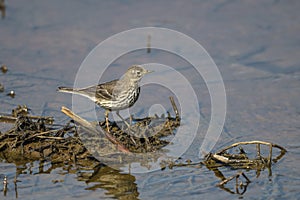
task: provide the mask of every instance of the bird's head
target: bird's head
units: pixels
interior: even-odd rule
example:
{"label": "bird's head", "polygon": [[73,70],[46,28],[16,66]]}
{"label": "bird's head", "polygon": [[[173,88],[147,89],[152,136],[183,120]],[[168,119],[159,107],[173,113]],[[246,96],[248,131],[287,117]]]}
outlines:
{"label": "bird's head", "polygon": [[153,72],[153,71],[148,70],[139,65],[134,65],[130,67],[125,74],[125,76],[128,76],[126,77],[133,81],[138,81],[146,74]]}

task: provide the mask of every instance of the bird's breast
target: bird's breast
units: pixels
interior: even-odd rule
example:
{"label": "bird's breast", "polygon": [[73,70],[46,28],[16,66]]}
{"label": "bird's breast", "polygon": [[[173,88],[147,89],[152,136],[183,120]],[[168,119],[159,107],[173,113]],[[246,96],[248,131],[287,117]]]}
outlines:
{"label": "bird's breast", "polygon": [[129,85],[128,87],[124,87],[124,85],[123,84],[123,88],[114,94],[114,98],[100,102],[99,101],[100,106],[110,110],[120,110],[128,108],[132,106],[137,100],[139,95],[140,89],[137,85],[137,87],[135,86]]}

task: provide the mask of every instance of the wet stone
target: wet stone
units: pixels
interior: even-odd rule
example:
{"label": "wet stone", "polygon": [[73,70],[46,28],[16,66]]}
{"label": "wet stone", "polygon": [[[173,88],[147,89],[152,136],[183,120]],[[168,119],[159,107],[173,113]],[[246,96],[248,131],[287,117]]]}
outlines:
{"label": "wet stone", "polygon": [[0,83],[0,92],[4,92],[4,85]]}
{"label": "wet stone", "polygon": [[[3,64],[2,66],[1,64],[0,70],[3,71],[1,72],[5,74],[8,70],[8,67],[7,66]],[[0,5],[1,7],[1,3]]]}

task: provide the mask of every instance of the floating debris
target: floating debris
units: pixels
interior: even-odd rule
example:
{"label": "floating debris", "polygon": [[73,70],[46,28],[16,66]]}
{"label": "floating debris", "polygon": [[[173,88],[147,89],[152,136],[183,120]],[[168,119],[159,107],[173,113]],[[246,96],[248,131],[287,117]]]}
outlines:
{"label": "floating debris", "polygon": [[9,162],[14,162],[22,160],[33,160],[48,159],[55,163],[63,163],[67,160],[73,160],[74,155],[79,159],[82,155],[85,160],[89,154],[77,137],[73,137],[76,130],[75,126],[68,123],[60,129],[55,129],[47,123],[47,118],[43,117],[37,117],[33,118],[21,112],[16,119],[12,128],[7,132],[0,134],[0,157],[5,159]]}
{"label": "floating debris", "polygon": [[3,188],[4,196],[6,196],[7,192],[8,181],[7,180],[7,176],[4,176],[3,181]]}
{"label": "floating debris", "polygon": [[54,120],[53,117],[45,116],[37,116],[29,115],[30,108],[29,108],[25,105],[18,105],[14,110],[13,108],[11,115],[5,114],[0,113],[0,123],[2,122],[11,123],[15,123],[18,119],[18,117],[23,116],[25,116],[30,119],[35,120],[43,120],[44,123],[49,125],[53,124]]}
{"label": "floating debris", "polygon": [[29,114],[29,110],[31,110],[25,105],[18,105],[18,107],[12,110],[12,116],[14,117],[23,116],[27,116]]}
{"label": "floating debris", "polygon": [[15,92],[12,90],[6,95],[9,96],[12,98],[16,97],[15,96]]}
{"label": "floating debris", "polygon": [[[287,150],[279,145],[268,142],[260,141],[244,141],[242,142],[238,142],[224,148],[216,153],[211,153],[207,154],[204,162],[203,163],[206,167],[214,172],[217,177],[221,179],[221,182],[217,186],[226,191],[232,194],[238,194],[240,195],[245,193],[248,185],[252,181],[243,173],[245,172],[240,172],[228,178],[227,179],[219,169],[219,168],[224,167],[231,167],[232,169],[247,170],[256,170],[256,177],[258,178],[260,174],[264,169],[268,169],[269,174],[271,177],[272,172],[271,168],[273,163],[275,163],[284,156]],[[225,187],[227,183],[235,179],[236,183],[233,190]],[[244,150],[244,145],[255,145],[255,151],[250,151],[250,148],[248,151]],[[263,145],[266,147],[264,151],[269,153],[264,156],[261,153],[261,146]],[[279,150],[278,156],[274,157],[274,148]],[[243,182],[241,179],[242,176],[245,180]],[[254,158],[250,157],[255,154]],[[237,153],[230,153],[232,152],[239,152]]]}
{"label": "floating debris", "polygon": [[3,73],[5,74],[8,70],[8,67],[7,66],[3,64],[3,66],[2,64],[0,68],[2,72]]}
{"label": "floating debris", "polygon": [[[206,160],[210,162],[210,161],[214,160],[225,165],[240,169],[252,169],[259,170],[259,171],[265,168],[271,167],[272,163],[272,162],[276,162],[288,151],[279,145],[268,142],[260,141],[245,141],[243,142],[238,142],[231,145],[225,148],[214,154],[211,154],[207,155],[207,159]],[[249,158],[248,154],[243,149],[242,145],[254,145],[252,144],[256,145],[256,157],[254,158]],[[266,157],[261,154],[261,145],[266,145],[269,149],[269,153]],[[272,160],[273,154],[273,148],[276,148],[280,150],[280,154]],[[236,149],[234,148],[238,148],[239,152],[238,154],[230,153],[227,152],[230,150]]]}

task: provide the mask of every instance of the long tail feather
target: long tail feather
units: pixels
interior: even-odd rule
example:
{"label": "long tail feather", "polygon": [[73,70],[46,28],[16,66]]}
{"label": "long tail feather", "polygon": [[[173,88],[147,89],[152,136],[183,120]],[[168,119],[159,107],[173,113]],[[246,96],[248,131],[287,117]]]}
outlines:
{"label": "long tail feather", "polygon": [[96,101],[95,94],[96,93],[88,93],[83,90],[85,89],[75,89],[67,87],[58,87],[58,91],[57,89],[58,92],[68,93],[80,95],[86,97],[95,102]]}
{"label": "long tail feather", "polygon": [[58,90],[56,91],[60,92],[73,93],[77,91],[72,88],[66,87],[58,87]]}

